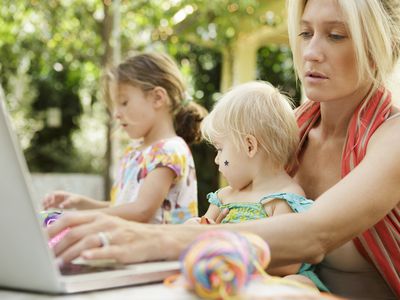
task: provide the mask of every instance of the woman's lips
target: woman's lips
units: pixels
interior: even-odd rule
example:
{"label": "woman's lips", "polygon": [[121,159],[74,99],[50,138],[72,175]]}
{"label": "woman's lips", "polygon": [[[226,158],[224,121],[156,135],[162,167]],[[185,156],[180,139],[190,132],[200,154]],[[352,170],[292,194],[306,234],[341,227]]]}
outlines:
{"label": "woman's lips", "polygon": [[326,75],[320,72],[314,71],[307,71],[305,75],[305,80],[309,83],[320,83],[324,81],[330,79]]}

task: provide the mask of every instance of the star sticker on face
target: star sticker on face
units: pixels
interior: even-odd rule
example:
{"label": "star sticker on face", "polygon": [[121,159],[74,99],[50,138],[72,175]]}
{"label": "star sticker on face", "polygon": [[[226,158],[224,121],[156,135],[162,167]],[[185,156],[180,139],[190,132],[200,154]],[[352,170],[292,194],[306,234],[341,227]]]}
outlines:
{"label": "star sticker on face", "polygon": [[226,166],[230,165],[229,164],[229,163],[226,159],[224,162],[225,167]]}

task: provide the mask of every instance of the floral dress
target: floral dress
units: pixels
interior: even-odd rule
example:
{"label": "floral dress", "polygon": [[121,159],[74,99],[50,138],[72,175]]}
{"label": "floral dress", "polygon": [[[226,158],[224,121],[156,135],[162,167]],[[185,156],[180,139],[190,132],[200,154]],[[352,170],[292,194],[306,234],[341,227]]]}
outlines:
{"label": "floral dress", "polygon": [[184,140],[180,137],[174,137],[161,140],[143,149],[140,149],[141,144],[132,144],[127,147],[121,160],[113,187],[111,193],[111,201],[112,205],[118,205],[133,202],[137,200],[138,193],[147,175],[156,168],[163,167],[169,168],[174,172],[176,176],[170,189],[160,208],[156,212],[150,223],[169,223],[176,224],[181,223],[190,218],[198,215],[197,208],[197,185],[195,169],[193,158],[190,149]]}

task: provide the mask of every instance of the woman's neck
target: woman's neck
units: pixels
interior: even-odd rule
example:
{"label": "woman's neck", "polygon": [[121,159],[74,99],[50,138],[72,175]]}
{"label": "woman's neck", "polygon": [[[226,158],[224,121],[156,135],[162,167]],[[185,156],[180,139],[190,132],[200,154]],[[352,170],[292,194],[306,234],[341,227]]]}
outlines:
{"label": "woman's neck", "polygon": [[358,89],[352,94],[343,99],[341,99],[334,101],[321,102],[320,106],[321,114],[321,118],[318,126],[322,138],[338,137],[339,138],[345,137],[347,133],[347,129],[354,112],[360,104],[367,96],[370,89],[368,85],[367,87]]}

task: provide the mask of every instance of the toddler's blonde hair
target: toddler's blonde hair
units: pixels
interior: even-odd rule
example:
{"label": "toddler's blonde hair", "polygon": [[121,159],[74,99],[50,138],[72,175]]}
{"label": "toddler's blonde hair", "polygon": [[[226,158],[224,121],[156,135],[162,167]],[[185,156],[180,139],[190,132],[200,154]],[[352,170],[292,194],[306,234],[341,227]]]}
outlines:
{"label": "toddler's blonde hair", "polygon": [[213,109],[207,117],[202,121],[201,129],[203,137],[209,142],[214,143],[216,139],[227,138],[231,140],[239,151],[246,151],[246,135],[252,135],[257,139],[259,146],[267,155],[270,160],[278,167],[284,167],[293,162],[298,144],[299,140],[299,135],[298,128],[291,105],[287,97],[280,93],[278,89],[267,83],[259,81],[254,81],[236,86],[224,95],[215,105]]}

